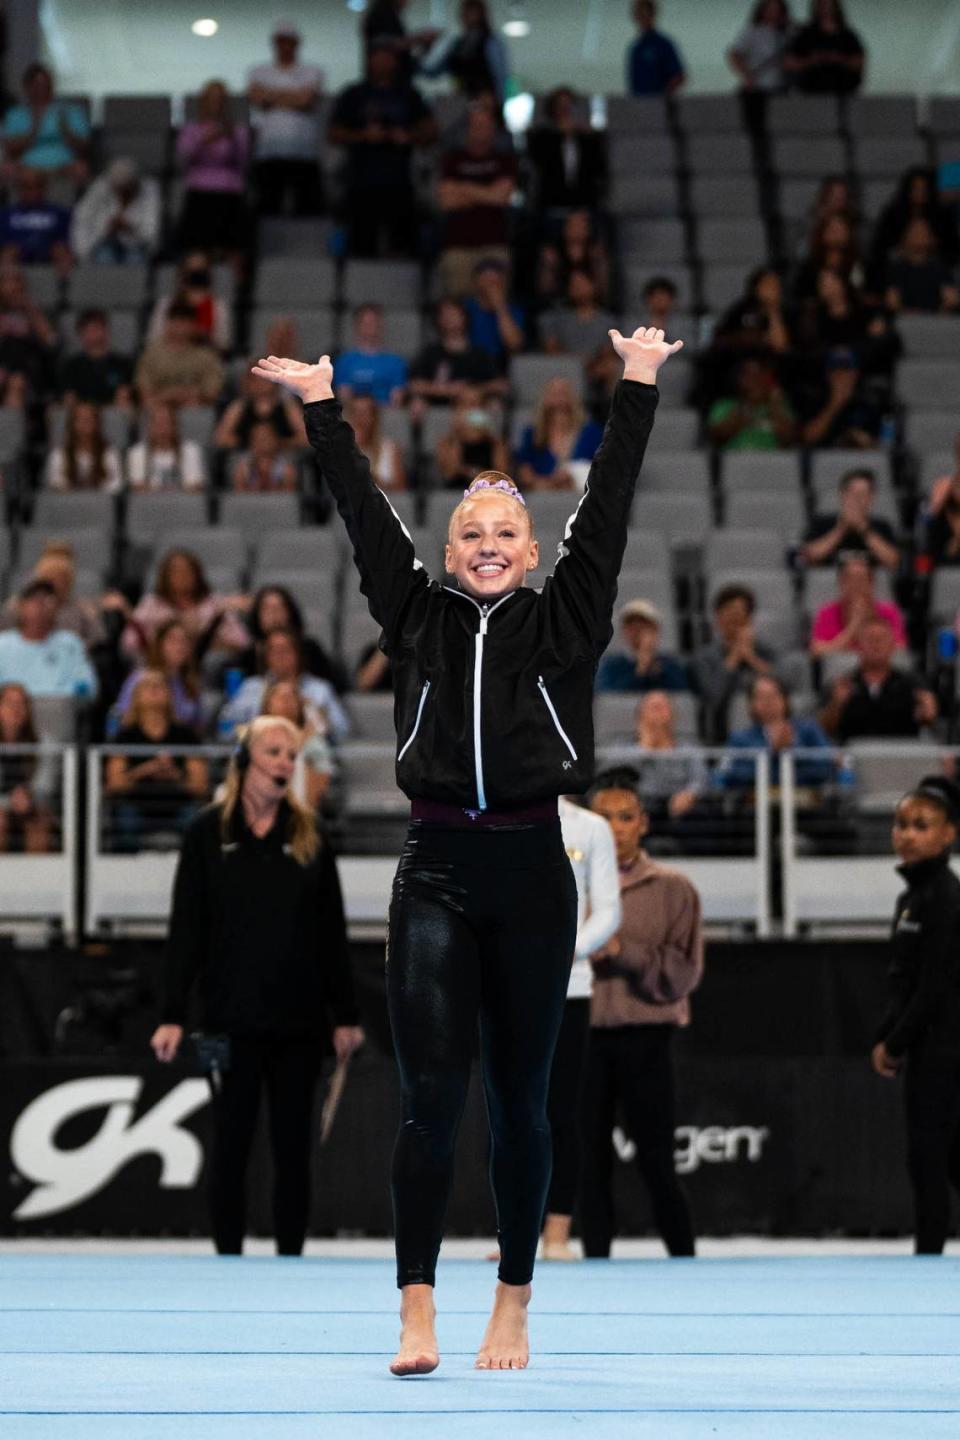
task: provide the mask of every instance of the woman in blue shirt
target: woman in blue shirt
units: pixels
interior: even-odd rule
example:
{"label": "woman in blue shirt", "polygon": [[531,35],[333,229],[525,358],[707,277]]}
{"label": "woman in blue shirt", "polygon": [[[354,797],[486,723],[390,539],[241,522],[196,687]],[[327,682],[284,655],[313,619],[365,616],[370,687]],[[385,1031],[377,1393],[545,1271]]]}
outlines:
{"label": "woman in blue shirt", "polygon": [[[824,757],[804,756],[795,758],[795,777],[798,787],[814,787],[829,783],[834,774],[834,763],[830,753],[831,743],[817,722],[809,719],[794,719],[791,714],[788,692],[779,680],[771,675],[762,675],[754,681],[749,693],[750,709],[753,725],[730,734],[727,744],[729,750],[767,750],[770,754],[770,779],[772,786],[780,783],[780,754],[786,750],[824,750]],[[755,783],[755,768],[752,758],[725,757],[717,773],[718,782],[726,789],[752,788]]]}
{"label": "woman in blue shirt", "polygon": [[90,123],[81,107],[55,99],[52,75],[45,65],[34,62],[26,68],[22,81],[26,103],[11,106],[3,119],[2,140],[6,160],[19,169],[43,171],[46,175],[61,174],[81,182],[87,178],[90,143]]}
{"label": "woman in blue shirt", "polygon": [[[533,424],[524,430],[516,461],[519,484],[523,490],[566,490],[583,487],[583,479],[602,438],[602,429],[596,422],[587,419],[584,409],[568,380],[556,377],[544,387]],[[582,479],[577,474],[577,466],[582,466]]]}

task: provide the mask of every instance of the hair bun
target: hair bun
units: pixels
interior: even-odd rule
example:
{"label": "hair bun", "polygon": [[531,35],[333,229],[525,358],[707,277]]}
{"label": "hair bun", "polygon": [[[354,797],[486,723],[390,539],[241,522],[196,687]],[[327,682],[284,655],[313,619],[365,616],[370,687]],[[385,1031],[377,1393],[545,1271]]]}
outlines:
{"label": "hair bun", "polygon": [[916,793],[925,794],[939,799],[947,812],[948,818],[955,822],[960,821],[960,784],[943,774],[932,774],[923,777],[918,784]]}

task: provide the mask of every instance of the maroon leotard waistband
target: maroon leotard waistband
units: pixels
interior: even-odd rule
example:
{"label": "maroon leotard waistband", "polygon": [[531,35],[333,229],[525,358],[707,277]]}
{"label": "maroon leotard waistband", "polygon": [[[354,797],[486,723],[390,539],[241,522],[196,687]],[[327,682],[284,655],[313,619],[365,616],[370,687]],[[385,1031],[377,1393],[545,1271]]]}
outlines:
{"label": "maroon leotard waistband", "polygon": [[412,802],[410,819],[430,824],[467,828],[542,823],[556,820],[559,816],[557,800],[545,801],[514,809],[481,811],[416,797]]}

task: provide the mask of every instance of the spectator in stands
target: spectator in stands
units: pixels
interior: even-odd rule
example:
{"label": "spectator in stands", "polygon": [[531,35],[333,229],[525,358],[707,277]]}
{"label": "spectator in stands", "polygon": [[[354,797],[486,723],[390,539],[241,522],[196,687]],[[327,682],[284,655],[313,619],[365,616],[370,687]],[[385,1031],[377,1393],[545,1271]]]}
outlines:
{"label": "spectator in stands", "polygon": [[413,151],[432,142],[437,132],[430,109],[414,86],[402,77],[399,56],[389,44],[378,40],[367,51],[365,80],[346,88],[338,97],[329,123],[329,143],[346,148],[345,210],[349,233],[348,248],[351,256],[414,255],[418,248],[418,211],[412,176]]}
{"label": "spectator in stands", "polygon": [[766,451],[789,447],[797,441],[797,426],[794,411],[779,382],[773,365],[762,358],[746,358],[737,369],[737,395],[718,399],[710,408],[707,419],[709,437],[712,444],[725,451]]}
{"label": "spectator in stands", "polygon": [[249,243],[249,216],[246,193],[251,144],[249,127],[235,120],[229,91],[222,81],[212,80],[205,85],[199,95],[196,119],[181,127],[177,141],[177,160],[184,177],[184,200],[179,222],[178,239],[181,248],[190,251],[198,250],[226,255],[238,269]]}
{"label": "spectator in stands", "polygon": [[928,220],[918,217],[908,222],[899,250],[887,266],[885,299],[888,309],[894,312],[952,312],[960,308],[960,295],[955,270],[938,257],[936,238]]}
{"label": "spectator in stands", "polygon": [[292,793],[313,811],[319,810],[329,793],[332,781],[337,772],[335,755],[328,738],[310,725],[304,700],[295,681],[285,680],[269,684],[264,692],[260,714],[285,718],[297,727],[303,737],[290,786]]}
{"label": "spectator in stands", "polygon": [[170,697],[173,719],[197,736],[201,734],[204,720],[201,699],[201,680],[192,637],[183,623],[172,618],[159,627],[147,648],[144,665],[136,668],[127,675],[111,710],[107,728],[108,738],[116,734],[130,708],[135,688],[147,671],[161,674],[166,681]]}
{"label": "spectator in stands", "polygon": [[[780,756],[786,750],[829,750],[831,743],[816,720],[793,717],[788,690],[775,675],[757,676],[749,689],[751,725],[730,734],[726,743],[729,751],[767,751],[770,756],[770,784],[780,785]],[[753,789],[755,782],[755,764],[753,759],[729,754],[722,761],[716,773],[716,780],[724,789]],[[834,770],[832,758],[803,755],[795,759],[795,782],[801,787],[814,787],[830,783]]]}
{"label": "spectator in stands", "polygon": [[304,702],[309,723],[320,733],[341,740],[349,733],[349,720],[331,683],[306,671],[303,644],[295,631],[275,628],[266,634],[260,649],[260,674],[248,677],[221,710],[220,725],[236,727],[248,723],[261,711],[265,689],[271,682],[284,681],[295,683]]}
{"label": "spectator in stands", "polygon": [[[22,849],[26,853],[48,853],[51,849],[53,819],[52,803],[56,785],[56,769],[53,757],[40,754],[0,754],[0,854]],[[7,683],[0,686],[0,753],[5,745],[36,745],[38,741],[30,695],[21,684]]]}
{"label": "spectator in stands", "polygon": [[506,46],[493,29],[486,0],[462,0],[460,7],[460,31],[450,36],[419,64],[420,73],[433,77],[443,74],[450,75],[458,92],[472,100],[483,94],[492,93],[500,106],[505,99],[510,66]]}
{"label": "spectator in stands", "polygon": [[55,98],[53,76],[48,67],[35,61],[23,72],[22,83],[26,103],[12,105],[6,112],[0,134],[5,158],[5,179],[14,178],[25,170],[40,170],[49,176],[62,176],[82,184],[89,175],[90,133],[89,121],[82,107]]}
{"label": "spectator in stands", "polygon": [[888,316],[867,303],[863,294],[850,280],[830,269],[822,269],[816,277],[816,291],[801,304],[797,330],[798,350],[820,380],[825,366],[855,365],[865,380],[870,377],[880,384],[891,378],[894,366],[902,347]]}
{"label": "spectator in stands", "polygon": [[67,408],[63,441],[48,452],[45,468],[45,485],[53,490],[100,490],[116,494],[122,487],[123,480],[120,456],[104,435],[100,409],[87,402],[79,402]]}
{"label": "spectator in stands", "polygon": [[834,351],[821,371],[811,377],[804,394],[803,416],[800,431],[803,443],[808,446],[837,446],[841,448],[868,449],[875,447],[882,417],[880,407],[861,383],[861,371],[854,362],[854,357],[841,351]]}
{"label": "spectator in stands", "polygon": [[[704,358],[704,367],[709,379],[711,393],[728,391],[735,378],[731,366],[737,359],[758,358],[784,369],[794,348],[796,321],[793,306],[787,302],[780,273],[772,266],[761,266],[753,271],[748,278],[744,295],[721,316],[717,324],[708,354]],[[663,328],[658,318],[652,322]]]}
{"label": "spectator in stands", "polygon": [[506,472],[509,466],[509,452],[501,436],[499,420],[484,402],[482,392],[472,387],[464,387],[455,405],[450,430],[436,443],[436,462],[442,484],[448,489],[462,490],[483,470]]}
{"label": "spectator in stands", "polygon": [[170,306],[164,321],[162,338],[149,341],[137,365],[135,379],[142,401],[146,404],[160,402],[168,406],[184,406],[211,405],[219,398],[224,382],[223,366],[215,348],[197,339],[195,314],[191,305],[179,302]]}
{"label": "spectator in stands", "polygon": [[0,632],[0,684],[15,683],[22,685],[32,697],[59,696],[93,699],[97,693],[97,678],[81,640],[74,632],[57,627],[57,593],[49,580],[33,579],[21,590],[18,602],[16,628]]}
{"label": "spectator in stands", "polygon": [[103,406],[129,407],[132,402],[133,363],[129,358],[114,351],[111,347],[110,321],[106,312],[98,307],[79,312],[75,328],[79,348],[64,359],[59,369],[58,390],[66,405],[82,402]]}
{"label": "spectator in stands", "polygon": [[406,477],[403,453],[398,443],[383,434],[381,411],[378,403],[371,395],[356,395],[349,402],[345,414],[353,429],[357,445],[369,461],[373,478],[380,489],[386,492],[406,490]]}
{"label": "spectator in stands", "polygon": [[931,489],[924,518],[923,551],[934,565],[960,564],[960,431],[954,441],[955,466],[951,473],[938,477]]}
{"label": "spectator in stands", "polygon": [[295,463],[283,449],[274,427],[268,422],[259,422],[250,427],[247,448],[233,457],[229,467],[229,484],[235,492],[293,492],[297,489],[298,477]]}
{"label": "spectator in stands", "polygon": [[859,236],[862,219],[859,203],[850,177],[842,174],[832,174],[824,177],[819,186],[810,212],[809,243],[812,247],[814,234],[825,221],[837,215],[845,220],[855,236]]}
{"label": "spectator in stands", "polygon": [[0,208],[0,262],[18,264],[51,264],[61,276],[68,274],[72,263],[69,241],[70,227],[70,210],[64,206],[50,202],[47,198],[47,175],[42,171],[22,171],[17,179],[16,200]]}
{"label": "spectator in stands", "polygon": [[474,270],[474,291],[466,302],[471,344],[491,356],[501,375],[505,370],[510,356],[522,350],[526,341],[524,308],[509,299],[508,268],[494,260],[484,260]]}
{"label": "spectator in stands", "polygon": [[280,215],[289,210],[296,215],[319,215],[324,209],[323,181],[318,157],[321,137],[317,108],[324,89],[324,71],[299,61],[300,33],[290,21],[277,21],[272,32],[273,62],[252,67],[248,75],[248,97],[256,140],[256,153],[253,173],[259,214]]}
{"label": "spectator in stands", "polygon": [[517,163],[514,156],[498,152],[495,145],[496,125],[486,106],[474,105],[470,109],[465,149],[444,156],[439,187],[439,206],[444,218],[440,270],[445,293],[459,299],[468,292],[477,265],[486,260],[495,260],[508,270],[511,262],[510,201],[518,181]]}
{"label": "spectator in stands", "polygon": [[486,394],[503,393],[507,387],[506,379],[498,378],[490,355],[470,342],[467,310],[460,301],[445,299],[439,302],[435,311],[436,340],[428,344],[416,358],[411,368],[409,390],[412,399],[411,414],[422,419],[428,405],[448,404],[455,401],[467,384],[479,388]]}
{"label": "spectator in stands", "polygon": [[895,602],[878,600],[875,593],[873,561],[869,554],[853,552],[842,557],[838,567],[838,598],[822,606],[815,616],[811,633],[810,651],[814,658],[837,652],[861,651],[866,626],[876,618],[880,618],[889,626],[897,647],[907,649],[908,643],[903,615]]}
{"label": "spectator in stands", "polygon": [[147,264],[159,246],[161,226],[161,194],[158,180],[140,175],[136,161],[126,157],[118,157],[111,162],[105,174],[95,179],[74,208],[71,227],[71,247],[78,260],[107,264]]}
{"label": "spectator in stands", "polygon": [[810,19],[792,38],[784,67],[794,86],[805,93],[845,95],[856,91],[862,82],[865,65],[865,51],[857,33],[847,24],[841,0],[811,0]]}
{"label": "spectator in stands", "polygon": [[848,282],[859,285],[864,281],[865,273],[856,230],[850,220],[843,214],[836,213],[827,216],[818,223],[812,232],[808,253],[798,268],[793,283],[794,296],[799,301],[817,298],[819,277],[824,270],[832,271]]}
{"label": "spectator in stands", "polygon": [[557,377],[549,381],[541,392],[533,424],[525,428],[515,458],[518,483],[523,490],[582,490],[586,482],[586,475],[603,435],[602,427],[588,417],[569,380]]}
{"label": "spectator in stands", "polygon": [[818,566],[836,563],[837,559],[852,552],[869,555],[879,565],[896,571],[899,561],[899,553],[893,529],[886,520],[873,514],[876,495],[876,475],[870,468],[854,468],[844,473],[839,482],[840,508],[835,514],[816,514],[804,539],[802,550],[803,559],[809,565]]}
{"label": "spectator in stands", "polygon": [[727,63],[741,81],[740,96],[746,127],[757,134],[765,129],[767,99],[770,95],[782,92],[786,87],[784,64],[792,36],[793,25],[786,0],[757,0],[751,11],[749,22],[739,34],[727,54]]}
{"label": "spectator in stands", "polygon": [[542,318],[540,327],[543,350],[549,354],[572,354],[581,357],[590,375],[595,361],[609,349],[608,332],[616,323],[616,317],[598,304],[596,281],[588,271],[575,269],[569,273],[567,281],[566,304],[563,308],[546,312]]}
{"label": "spectator in stands", "polygon": [[343,689],[342,676],[339,668],[316,639],[306,634],[303,614],[293,595],[283,586],[271,584],[262,587],[255,593],[246,619],[252,643],[236,658],[236,664],[248,675],[254,675],[258,669],[262,644],[271,631],[281,629],[295,633],[302,651],[307,672],[330,682],[338,691]]}
{"label": "spectator in stands", "polygon": [[694,690],[700,695],[704,712],[704,733],[708,744],[722,742],[726,735],[728,707],[734,695],[747,689],[757,676],[773,673],[776,657],[770,648],[756,639],[753,622],[756,604],[753,592],[745,585],[730,584],[721,588],[714,596],[712,607],[715,638],[695,651],[691,669]]}
{"label": "spectator in stands", "polygon": [[613,692],[684,691],[689,689],[689,679],[685,665],[677,658],[661,650],[662,614],[652,603],[643,599],[633,599],[622,607],[619,618],[624,645],[622,650],[608,654],[601,660],[596,683],[597,692]]}
{"label": "spectator in stands", "polygon": [[936,697],[922,679],[892,667],[892,659],[901,642],[889,620],[878,613],[864,624],[860,637],[860,659],[856,670],[834,679],[818,717],[825,732],[842,743],[859,738],[879,739],[916,738],[923,729],[935,725],[938,711]]}
{"label": "spectator in stands", "polygon": [[[126,853],[138,853],[147,837],[172,831],[181,836],[209,793],[209,775],[206,760],[199,756],[173,756],[165,749],[146,758],[139,756],[112,755],[107,759],[104,791],[113,804],[114,850]],[[196,732],[175,720],[173,700],[163,671],[145,668],[132,688],[129,706],[113,743],[127,747],[193,747],[197,742]]]}
{"label": "spectator in stands", "polygon": [[353,345],[335,358],[334,383],[339,398],[346,400],[355,395],[370,395],[381,404],[400,405],[404,401],[407,378],[407,363],[402,357],[384,349],[384,318],[382,305],[369,303],[356,307],[353,317]]}
{"label": "spectator in stands", "polygon": [[557,303],[566,298],[568,278],[576,271],[582,271],[593,279],[598,301],[605,304],[610,292],[610,259],[605,245],[597,232],[590,214],[584,210],[575,210],[565,217],[559,239],[542,245],[538,257],[536,284],[538,297],[543,304]]}
{"label": "spectator in stands", "polygon": [[527,153],[536,181],[536,202],[540,213],[575,210],[598,211],[604,196],[608,175],[606,136],[591,125],[584,101],[569,86],[559,86],[547,95],[543,103],[543,122],[528,131]]}
{"label": "spectator in stands", "polygon": [[[76,571],[73,547],[69,540],[52,540],[47,542],[30,575],[30,582],[40,580],[53,587],[55,602],[55,628],[68,630],[79,636],[88,652],[105,639],[104,612],[122,609],[123,597],[111,590],[95,599],[75,596]],[[0,613],[0,630],[16,627],[19,604],[19,596],[13,595],[4,604]]]}
{"label": "spectator in stands", "polygon": [[196,339],[213,346],[222,353],[230,352],[233,341],[233,313],[231,303],[213,292],[214,281],[209,254],[201,250],[195,250],[185,256],[179,265],[172,293],[158,298],[152,311],[147,334],[148,341],[155,341],[163,337],[167,317],[174,306],[188,307],[193,313]]}
{"label": "spectator in stands", "polygon": [[901,178],[893,196],[881,212],[876,223],[870,249],[871,270],[882,275],[889,260],[902,245],[908,227],[913,220],[922,219],[927,221],[935,238],[935,256],[946,264],[954,264],[960,254],[960,230],[957,217],[949,206],[944,203],[938,191],[936,174],[929,166],[916,166],[907,170]]}
{"label": "spectator in stands", "polygon": [[658,7],[653,0],[634,0],[632,12],[640,34],[628,49],[626,57],[626,89],[633,96],[657,96],[674,94],[685,82],[686,76],[683,63],[676,44],[656,27]]}
{"label": "spectator in stands", "polygon": [[0,267],[0,401],[3,405],[22,408],[31,400],[41,397],[48,389],[56,338],[54,328],[30,296],[26,277],[22,271],[12,266]]}
{"label": "spectator in stands", "polygon": [[633,762],[638,774],[638,789],[648,814],[658,822],[658,833],[680,835],[683,828],[673,832],[671,822],[680,823],[692,812],[708,788],[709,778],[706,763],[699,749],[677,743],[675,711],[670,697],[662,690],[650,690],[637,707],[635,741],[641,752]]}
{"label": "spectator in stands", "polygon": [[364,16],[362,28],[365,48],[369,48],[376,43],[387,43],[398,56],[399,76],[403,81],[410,82],[416,70],[418,61],[439,37],[442,31],[434,28],[425,28],[409,34],[404,24],[402,14],[409,0],[372,0]]}
{"label": "spectator in stands", "polygon": [[[224,410],[218,422],[214,435],[214,444],[223,451],[247,448],[251,430],[256,424],[268,424],[274,431],[282,446],[296,449],[306,445],[301,406],[297,404],[289,393],[254,375],[248,365],[240,379],[240,393]],[[269,347],[267,353],[280,353]]]}
{"label": "spectator in stands", "polygon": [[144,594],[133,612],[122,638],[123,652],[135,662],[145,653],[161,626],[171,619],[180,619],[192,640],[198,661],[202,662],[208,651],[216,651],[231,658],[246,649],[251,639],[240,614],[249,604],[241,597],[215,595],[212,591],[201,563],[191,552],[174,548],[162,556],[158,565],[153,590]]}
{"label": "spectator in stands", "polygon": [[129,448],[126,455],[127,486],[133,491],[184,490],[203,490],[207,481],[206,464],[202,448],[196,441],[181,439],[176,410],[168,403],[151,404],[148,410],[146,436]]}

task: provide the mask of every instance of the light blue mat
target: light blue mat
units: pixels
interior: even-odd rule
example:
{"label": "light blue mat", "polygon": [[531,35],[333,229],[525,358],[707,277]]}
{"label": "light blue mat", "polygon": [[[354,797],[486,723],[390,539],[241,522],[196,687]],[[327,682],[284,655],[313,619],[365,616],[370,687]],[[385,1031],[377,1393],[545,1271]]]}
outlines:
{"label": "light blue mat", "polygon": [[146,1257],[8,1256],[0,1260],[0,1435],[5,1440],[379,1440],[501,1440],[502,1436],[642,1440],[867,1440],[960,1436],[960,1261],[855,1258],[617,1262],[539,1267],[531,1322],[532,1362],[526,1373],[478,1373],[472,1367],[493,1285],[492,1266],[464,1260],[442,1264],[438,1289],[442,1367],[433,1377],[397,1382],[385,1370],[398,1334],[392,1267],[383,1261],[287,1260]]}

